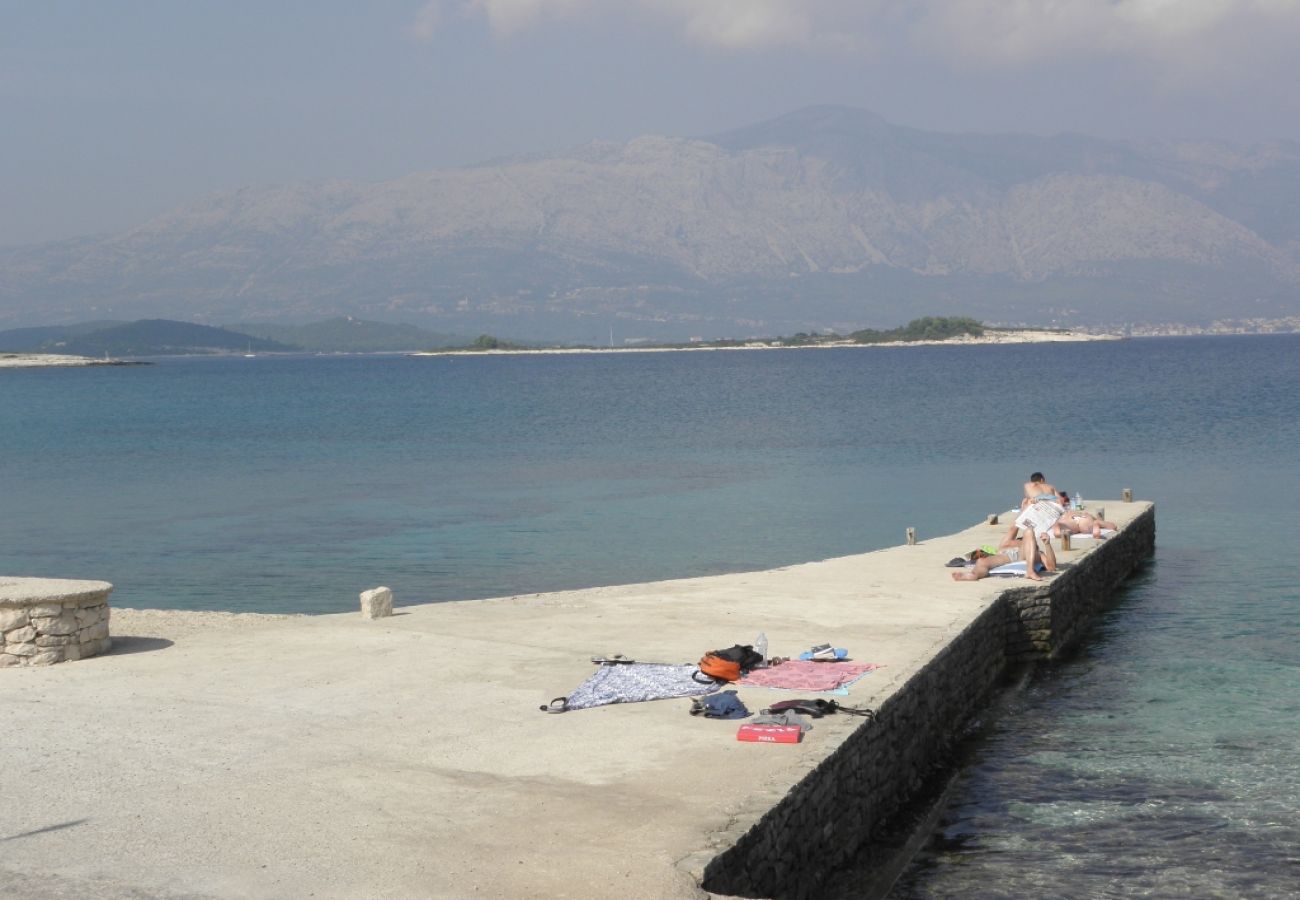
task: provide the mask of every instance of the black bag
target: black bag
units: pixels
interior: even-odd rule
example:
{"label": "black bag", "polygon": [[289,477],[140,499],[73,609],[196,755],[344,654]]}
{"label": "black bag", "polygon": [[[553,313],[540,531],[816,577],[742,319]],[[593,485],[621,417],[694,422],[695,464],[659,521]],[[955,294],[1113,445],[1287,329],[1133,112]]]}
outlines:
{"label": "black bag", "polygon": [[760,654],[750,645],[734,645],[730,648],[712,651],[712,655],[737,663],[743,671],[748,671],[764,661],[764,657]]}

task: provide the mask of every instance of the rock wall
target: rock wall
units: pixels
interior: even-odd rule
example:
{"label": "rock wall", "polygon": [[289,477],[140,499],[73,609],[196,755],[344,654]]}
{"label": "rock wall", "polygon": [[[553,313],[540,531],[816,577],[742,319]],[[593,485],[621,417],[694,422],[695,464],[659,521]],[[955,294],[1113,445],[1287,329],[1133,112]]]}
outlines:
{"label": "rock wall", "polygon": [[925,667],[878,707],[876,718],[866,721],[729,848],[706,865],[702,887],[711,892],[749,897],[801,898],[821,895],[829,878],[868,851],[882,835],[899,829],[896,818],[949,768],[952,752],[1013,662],[1055,656],[1077,639],[1117,586],[1154,553],[1155,521],[1153,505],[1134,519],[1122,531],[1041,586],[1011,588],[961,632]]}
{"label": "rock wall", "polygon": [[[94,656],[110,649],[108,596],[113,586],[104,582],[62,582],[50,580],[50,590],[41,590],[43,579],[18,579],[0,582],[0,667],[47,665]],[[75,590],[65,589],[68,584],[79,585]]]}

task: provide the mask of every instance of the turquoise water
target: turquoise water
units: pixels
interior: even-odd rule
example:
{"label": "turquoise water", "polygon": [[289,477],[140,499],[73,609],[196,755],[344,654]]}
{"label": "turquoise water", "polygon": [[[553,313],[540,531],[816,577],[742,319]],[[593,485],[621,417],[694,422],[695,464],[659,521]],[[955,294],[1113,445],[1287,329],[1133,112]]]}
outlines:
{"label": "turquoise water", "polygon": [[387,583],[400,602],[440,601],[770,567],[900,543],[908,525],[924,536],[950,532],[1012,504],[1032,468],[1087,498],[1116,498],[1123,486],[1158,504],[1158,553],[1073,659],[1044,669],[987,724],[934,841],[895,890],[898,897],[1019,896],[1282,896],[1296,883],[1300,771],[1296,753],[1300,603],[1290,522],[1300,500],[1300,336],[1147,340],[1079,345],[504,357],[350,357],[163,359],[148,367],[0,371],[0,573],[112,580],[117,606],[318,612],[354,610],[358,591]]}

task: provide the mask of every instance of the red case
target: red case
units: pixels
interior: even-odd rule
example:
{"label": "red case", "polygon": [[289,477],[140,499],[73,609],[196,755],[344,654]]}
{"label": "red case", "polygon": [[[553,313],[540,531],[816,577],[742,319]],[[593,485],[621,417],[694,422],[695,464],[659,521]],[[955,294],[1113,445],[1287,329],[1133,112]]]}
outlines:
{"label": "red case", "polygon": [[775,743],[798,743],[802,736],[802,730],[799,726],[779,725],[744,724],[740,726],[736,738],[741,741]]}

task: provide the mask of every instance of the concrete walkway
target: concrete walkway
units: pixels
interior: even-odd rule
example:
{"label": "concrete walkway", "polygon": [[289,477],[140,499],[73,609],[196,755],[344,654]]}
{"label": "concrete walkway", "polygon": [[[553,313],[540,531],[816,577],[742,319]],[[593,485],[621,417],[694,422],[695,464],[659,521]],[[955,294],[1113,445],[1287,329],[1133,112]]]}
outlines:
{"label": "concrete walkway", "polygon": [[[954,584],[943,562],[1003,534],[1006,526],[979,525],[961,533],[885,550],[763,572],[404,608],[391,618],[368,622],[357,614],[286,617],[114,609],[110,654],[51,667],[0,669],[0,896],[25,897],[672,898],[703,897],[696,880],[706,861],[810,771],[860,720],[842,716],[819,720],[800,746],[736,742],[736,723],[691,718],[687,700],[670,700],[545,715],[538,706],[573,689],[593,671],[589,656],[617,653],[651,661],[694,662],[703,652],[767,634],[773,655],[793,655],[819,641],[847,647],[855,660],[885,665],[855,684],[846,704],[877,706],[1019,578]],[[1147,505],[1101,501],[1121,528]],[[754,711],[789,694],[741,688],[741,698]],[[1065,565],[1090,550],[1061,553]]]}

